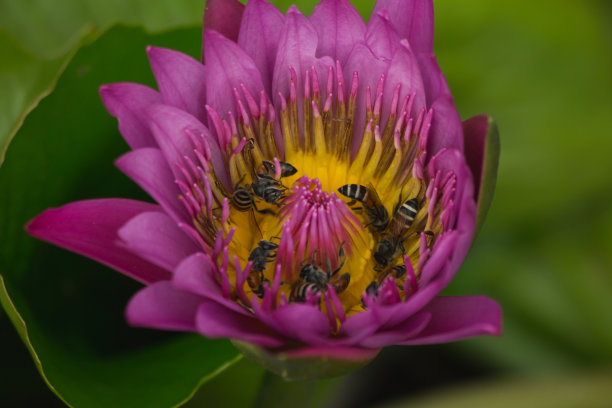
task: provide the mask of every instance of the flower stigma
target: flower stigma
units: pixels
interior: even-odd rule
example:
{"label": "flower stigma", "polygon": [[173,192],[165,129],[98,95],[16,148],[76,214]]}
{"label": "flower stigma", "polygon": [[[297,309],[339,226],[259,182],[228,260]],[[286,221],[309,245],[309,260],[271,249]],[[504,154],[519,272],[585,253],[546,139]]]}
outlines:
{"label": "flower stigma", "polygon": [[[177,166],[185,179],[176,181],[182,193],[179,198],[192,219],[192,225],[182,224],[181,228],[198,241],[215,266],[215,276],[224,296],[257,314],[260,309],[268,311],[293,302],[317,305],[328,319],[331,333],[337,333],[346,318],[364,310],[374,301],[390,304],[406,300],[417,290],[423,268],[438,237],[453,226],[456,176],[453,171],[426,175],[428,135],[434,110],[416,109],[415,94],[401,95],[401,85],[387,84],[385,75],[381,76],[375,89],[359,89],[359,73],[355,70],[347,88],[339,61],[327,69],[326,78],[314,66],[301,77],[290,67],[289,95],[278,94],[272,102],[264,90],[254,96],[244,85],[233,89],[237,114],[217,112],[207,104],[209,124],[216,131],[221,151],[214,153],[206,137],[188,129],[184,133],[192,145],[195,159],[185,156]],[[213,167],[218,152],[229,169],[229,179],[218,178]],[[388,112],[383,111],[384,90],[392,91]],[[356,123],[357,109],[364,109],[364,123]]]}

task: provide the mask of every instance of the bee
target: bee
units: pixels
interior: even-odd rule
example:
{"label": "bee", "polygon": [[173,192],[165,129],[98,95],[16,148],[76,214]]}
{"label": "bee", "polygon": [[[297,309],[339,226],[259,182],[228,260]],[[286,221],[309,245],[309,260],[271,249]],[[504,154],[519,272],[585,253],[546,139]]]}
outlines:
{"label": "bee", "polygon": [[[275,164],[269,161],[263,161],[262,165],[263,169],[256,175],[255,179],[251,185],[254,195],[270,204],[280,205],[279,201],[284,197],[284,193],[287,189],[280,181],[275,178],[276,173]],[[297,169],[289,163],[283,162],[279,162],[280,166],[280,178],[288,177],[296,173]]]}
{"label": "bee", "polygon": [[264,295],[264,288],[263,283],[270,283],[263,275],[263,271],[265,270],[267,263],[273,262],[276,257],[274,251],[278,249],[278,245],[270,241],[264,240],[260,240],[257,247],[250,253],[248,260],[252,262],[251,270],[246,280],[252,291],[261,299]]}
{"label": "bee", "polygon": [[374,257],[375,261],[379,264],[378,268],[383,269],[385,268],[396,259],[400,252],[405,253],[405,249],[402,243],[407,239],[402,237],[391,235],[389,235],[377,243],[376,252],[375,250]]}
{"label": "bee", "polygon": [[[289,163],[281,161],[279,161],[280,166],[281,170],[280,177],[283,178],[291,176],[297,173],[297,169]],[[275,165],[274,162],[268,161],[262,161],[262,165],[264,168],[264,172],[259,173],[274,177],[276,173]]]}
{"label": "bee", "polygon": [[366,227],[371,226],[375,231],[380,232],[384,231],[386,229],[389,222],[388,212],[382,203],[371,183],[366,186],[355,184],[348,184],[340,187],[338,190],[341,194],[353,200],[349,204],[355,211],[362,208],[352,207],[357,201],[362,203],[369,221]]}
{"label": "bee", "polygon": [[[403,285],[397,282],[397,279],[401,279],[406,273],[406,269],[404,265],[397,265],[390,268],[383,273],[381,275],[379,279],[373,281],[366,287],[365,291],[366,295],[376,298],[378,295],[379,289],[383,282],[391,275],[396,281],[398,288],[403,289]],[[365,309],[365,305],[362,299],[362,305]]]}
{"label": "bee", "polygon": [[234,187],[234,191],[231,197],[231,203],[238,211],[245,212],[250,210],[254,210],[262,214],[268,214],[275,215],[274,211],[267,209],[259,210],[256,205],[254,198],[254,194],[251,189],[249,185],[241,185],[244,175]]}
{"label": "bee", "polygon": [[339,253],[340,265],[333,271],[331,271],[331,265],[327,259],[327,271],[323,271],[320,267],[316,265],[313,254],[311,263],[304,264],[300,270],[300,279],[297,284],[293,287],[290,297],[290,301],[294,301],[301,302],[305,301],[309,288],[313,295],[319,292],[327,290],[327,285],[330,284],[337,294],[343,292],[348,286],[350,282],[350,273],[345,273],[337,277],[336,276],[345,263],[345,257],[343,248],[341,247]]}
{"label": "bee", "polygon": [[398,204],[394,209],[393,217],[389,225],[389,229],[392,235],[403,236],[408,229],[412,224],[418,211],[418,202],[416,198],[413,198],[408,200],[401,205]]}

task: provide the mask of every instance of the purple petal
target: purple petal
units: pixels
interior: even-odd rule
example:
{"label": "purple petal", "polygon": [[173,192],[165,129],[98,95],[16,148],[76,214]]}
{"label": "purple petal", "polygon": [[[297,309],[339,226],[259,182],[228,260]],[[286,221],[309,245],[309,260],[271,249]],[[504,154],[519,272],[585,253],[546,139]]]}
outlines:
{"label": "purple petal", "polygon": [[430,158],[443,148],[456,149],[463,152],[463,135],[462,124],[458,113],[454,105],[453,98],[448,94],[444,94],[434,101],[431,107],[434,112],[428,138],[427,149]]}
{"label": "purple petal", "polygon": [[196,323],[198,332],[210,338],[227,338],[239,340],[265,347],[278,347],[284,345],[285,341],[281,339],[271,330],[262,324],[259,320],[252,316],[239,313],[224,306],[212,300],[204,299],[201,304],[197,312]]}
{"label": "purple petal", "polygon": [[402,38],[406,38],[409,40],[411,47],[416,53],[425,52],[431,52],[433,49],[434,27],[433,0],[378,0],[373,12],[373,15],[383,9],[387,9],[393,25]]}
{"label": "purple petal", "polygon": [[147,47],[147,52],[164,104],[174,106],[190,113],[200,120],[204,122],[206,115],[205,107],[206,89],[205,85],[206,79],[205,68],[200,62],[185,54],[170,49],[154,47]]}
{"label": "purple petal", "polygon": [[389,66],[384,91],[384,99],[383,122],[384,124],[389,114],[389,110],[394,93],[395,87],[399,84],[401,85],[399,97],[400,105],[404,100],[404,98],[411,94],[415,95],[412,111],[415,120],[420,111],[425,108],[425,93],[418,63],[408,44],[403,40],[396,52]]}
{"label": "purple petal", "polygon": [[198,253],[187,258],[175,269],[173,277],[173,282],[176,287],[222,303],[225,298],[223,298],[220,286],[215,277],[216,266],[213,266],[213,262],[204,253]]}
{"label": "purple petal", "polygon": [[264,311],[258,304],[254,304],[253,307],[255,314],[261,321],[284,337],[300,341],[310,345],[321,346],[329,344],[329,324],[327,319],[317,306],[304,304],[292,303],[277,309],[271,312]]}
{"label": "purple petal", "polygon": [[155,147],[157,146],[148,126],[148,122],[142,109],[152,104],[162,103],[162,99],[160,94],[152,89],[143,85],[132,83],[117,83],[101,86],[99,90],[101,98],[108,112],[119,120],[119,129],[122,135],[128,144],[132,149],[136,149],[144,147]]}
{"label": "purple petal", "polygon": [[127,199],[98,199],[93,200],[73,202],[58,208],[46,210],[30,222],[25,228],[28,233],[37,238],[96,260],[131,277],[136,280],[147,284],[171,278],[171,273],[142,259],[138,256],[116,245],[118,229],[132,218],[144,212],[161,211],[159,207],[153,204]]}
{"label": "purple petal", "polygon": [[390,21],[387,11],[383,9],[379,13],[373,14],[369,22],[365,36],[366,43],[374,55],[379,58],[390,61],[399,46],[400,38],[395,29]]}
{"label": "purple petal", "polygon": [[497,302],[484,296],[464,296],[460,297],[437,297],[423,310],[432,314],[431,320],[425,329],[415,338],[398,343],[404,345],[430,344],[454,341],[474,336],[487,334],[500,335],[502,326],[501,319],[501,309]]}
{"label": "purple petal", "polygon": [[216,139],[212,137],[208,129],[193,116],[179,109],[165,105],[152,105],[146,110],[154,136],[164,155],[176,179],[183,179],[184,177],[176,165],[183,162],[185,156],[189,157],[194,163],[198,163],[191,140],[186,132],[191,132],[196,135],[203,135],[211,150],[211,159],[215,173],[225,187],[229,189],[231,185],[225,164]]}
{"label": "purple petal", "polygon": [[425,89],[426,95],[427,105],[431,106],[436,99],[443,95],[451,95],[450,89],[446,80],[433,53],[419,53],[417,57]]}
{"label": "purple petal", "polygon": [[185,258],[198,251],[198,247],[177,225],[174,221],[165,214],[158,212],[149,212],[139,214],[128,221],[118,232],[124,247],[145,259],[167,270],[171,271]]}
{"label": "purple petal", "polygon": [[357,71],[359,76],[359,83],[354,124],[355,128],[352,143],[352,154],[356,154],[361,143],[365,126],[366,110],[366,91],[368,87],[371,89],[372,101],[374,101],[378,83],[382,75],[387,73],[389,62],[383,58],[378,58],[366,44],[357,44],[351,52],[347,60],[344,70],[344,78],[352,78],[354,72]]}
{"label": "purple petal", "polygon": [[[316,58],[316,54],[318,42],[318,35],[312,24],[295,6],[291,6],[286,16],[285,24],[281,33],[273,76],[272,86],[275,106],[280,106],[279,92],[286,96],[289,95],[291,76],[289,68],[295,69],[298,81],[297,85],[297,101],[304,100],[304,92],[303,79],[306,71],[315,66],[320,81],[324,84],[326,80],[329,67],[333,67],[335,63],[330,57]],[[302,103],[297,103],[301,122]]]}
{"label": "purple petal", "polygon": [[346,0],[322,0],[315,8],[310,20],[318,35],[319,40],[316,55],[318,57],[325,56],[329,56],[334,60],[339,60],[341,64],[345,63],[351,50],[357,42],[363,41],[366,29],[365,23],[360,15],[354,7]]}
{"label": "purple petal", "polygon": [[202,60],[205,61],[205,34],[206,30],[214,30],[233,41],[237,40],[240,28],[241,19],[245,6],[236,0],[206,0],[205,9],[203,19],[203,49]]}
{"label": "purple petal", "polygon": [[272,90],[271,83],[281,30],[284,24],[284,15],[274,6],[264,0],[250,0],[246,6],[242,19],[238,41],[238,45],[250,55],[261,74],[261,78],[266,91],[270,96]]}
{"label": "purple petal", "polygon": [[230,111],[236,116],[236,105],[233,88],[240,90],[242,83],[252,95],[258,95],[264,89],[259,70],[251,57],[235,43],[231,41],[214,31],[206,30],[205,35],[206,66],[208,78],[215,78],[207,83],[207,100],[209,105],[214,108],[219,115],[223,117]]}
{"label": "purple petal", "polygon": [[422,312],[414,316],[395,326],[390,330],[380,331],[373,335],[366,338],[359,343],[360,346],[368,348],[379,348],[390,345],[396,344],[406,339],[414,337],[422,331],[428,324],[431,318],[431,314],[427,312]]}
{"label": "purple petal", "polygon": [[163,281],[151,285],[141,290],[134,295],[130,301],[126,309],[126,319],[130,325],[169,330],[192,331],[196,331],[195,322],[196,313],[202,300],[198,296],[177,289],[172,286],[171,282]]}
{"label": "purple petal", "polygon": [[477,232],[483,223],[491,203],[496,183],[500,151],[500,142],[497,127],[491,117],[483,115],[474,117],[463,122],[463,129],[465,145],[465,153],[467,162],[474,177],[475,191],[475,199],[478,205],[477,216]]}
{"label": "purple petal", "polygon": [[141,148],[127,153],[116,160],[115,165],[123,172],[134,181],[156,201],[160,204],[168,214],[172,216],[175,221],[180,222],[180,221],[187,222],[190,218],[177,198],[181,194],[174,181],[175,179],[161,151],[157,148]]}

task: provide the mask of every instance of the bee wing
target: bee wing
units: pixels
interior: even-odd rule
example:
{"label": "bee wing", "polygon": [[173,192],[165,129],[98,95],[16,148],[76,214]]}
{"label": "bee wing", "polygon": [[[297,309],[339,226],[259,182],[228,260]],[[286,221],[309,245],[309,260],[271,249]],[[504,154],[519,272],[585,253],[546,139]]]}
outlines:
{"label": "bee wing", "polygon": [[367,200],[371,202],[367,204],[374,204],[370,206],[384,206],[381,201],[372,183],[370,181],[367,186],[368,195],[369,199]]}

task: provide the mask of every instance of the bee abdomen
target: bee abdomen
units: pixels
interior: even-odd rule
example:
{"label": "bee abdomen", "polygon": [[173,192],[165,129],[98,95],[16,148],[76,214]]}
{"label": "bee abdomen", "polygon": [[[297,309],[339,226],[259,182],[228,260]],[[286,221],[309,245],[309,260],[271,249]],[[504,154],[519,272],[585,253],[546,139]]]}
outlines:
{"label": "bee abdomen", "polygon": [[364,186],[356,184],[349,184],[339,187],[338,191],[345,196],[357,201],[364,202],[367,197],[367,188]]}

